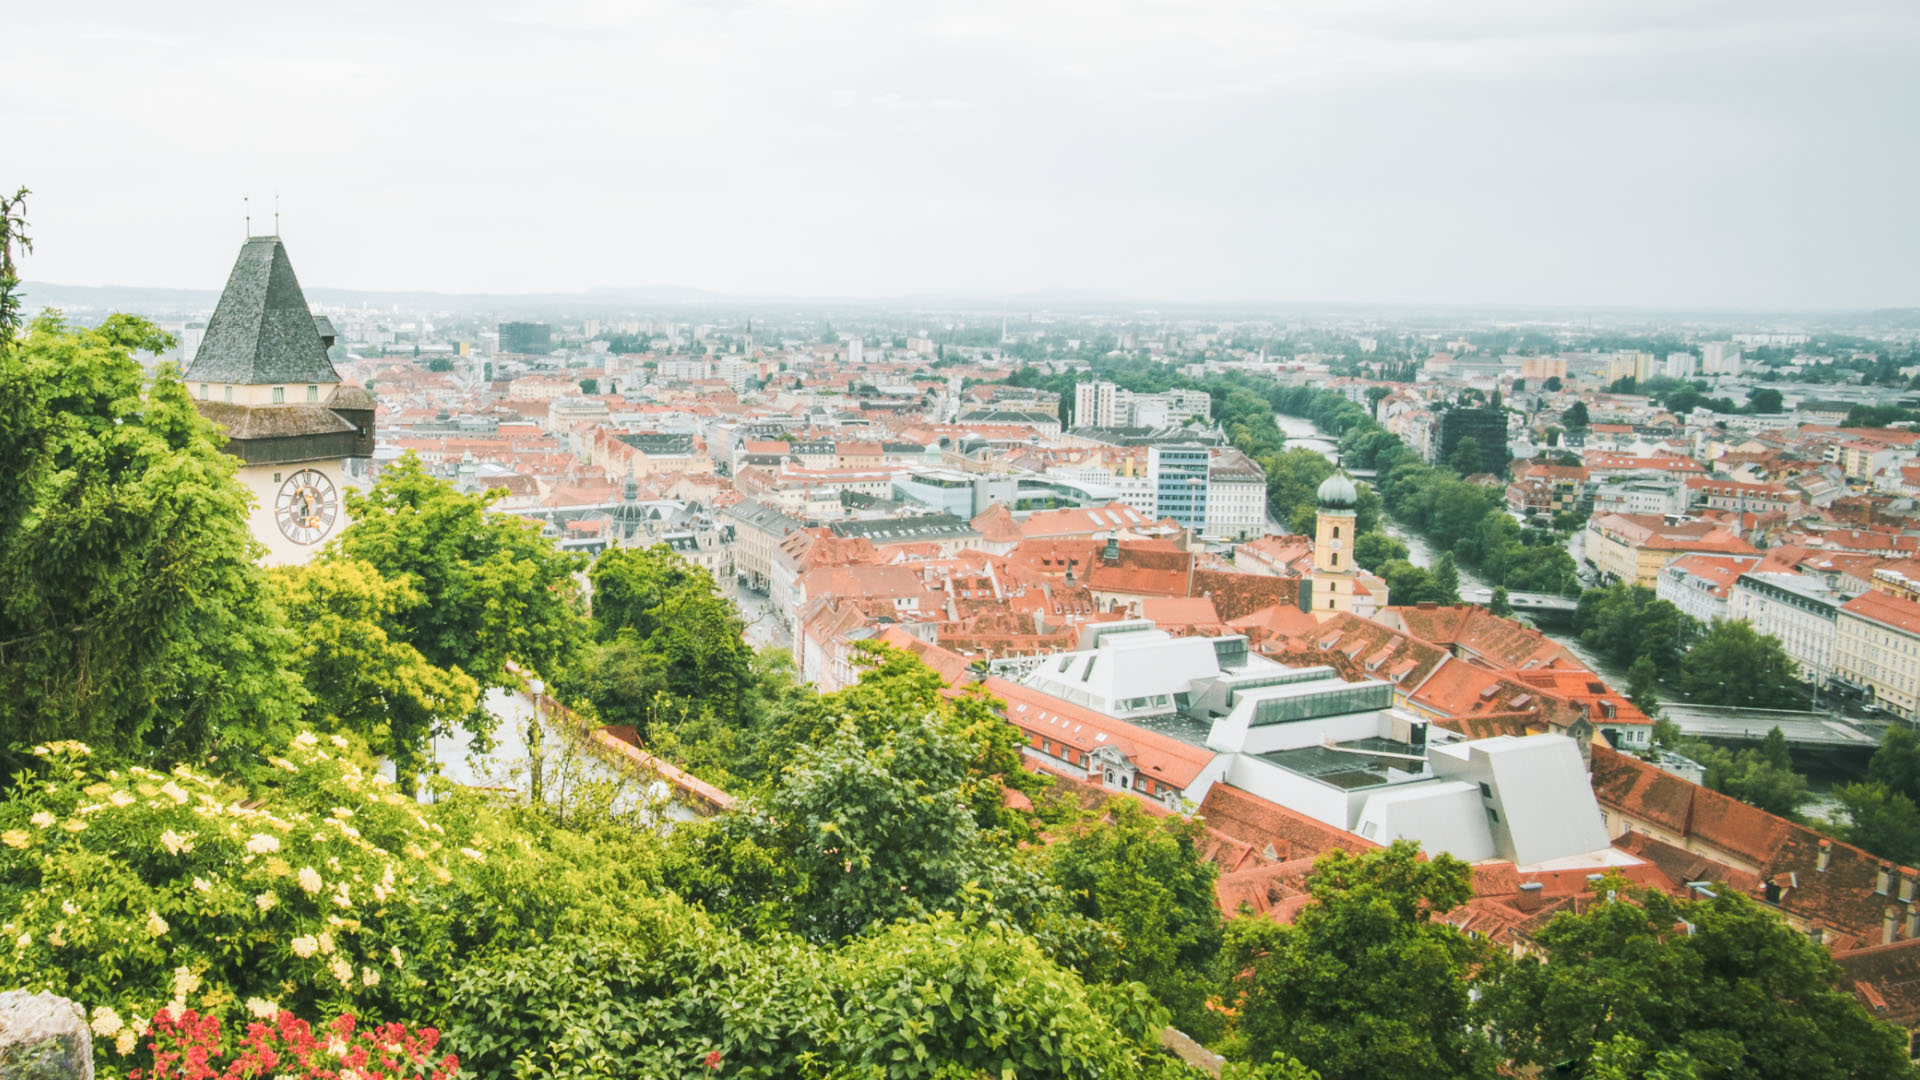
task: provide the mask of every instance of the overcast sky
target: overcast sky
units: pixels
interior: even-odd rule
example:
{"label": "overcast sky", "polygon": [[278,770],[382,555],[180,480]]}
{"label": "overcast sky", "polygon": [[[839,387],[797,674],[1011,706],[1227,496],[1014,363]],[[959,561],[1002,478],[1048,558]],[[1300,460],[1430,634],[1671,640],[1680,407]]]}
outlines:
{"label": "overcast sky", "polygon": [[835,297],[1052,292],[1160,299],[1862,308],[1920,302],[1920,1],[1471,0],[1071,0],[807,0],[231,3],[10,0],[0,70],[0,186],[29,185],[36,249],[24,276],[62,283],[218,287],[242,239],[242,195],[252,195],[255,232],[269,232],[275,191],[295,267],[307,286],[517,292],[667,284],[758,296]]}

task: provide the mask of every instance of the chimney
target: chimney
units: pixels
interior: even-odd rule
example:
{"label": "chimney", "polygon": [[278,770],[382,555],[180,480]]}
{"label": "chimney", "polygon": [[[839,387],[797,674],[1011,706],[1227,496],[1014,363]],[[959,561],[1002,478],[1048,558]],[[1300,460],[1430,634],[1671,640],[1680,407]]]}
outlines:
{"label": "chimney", "polygon": [[1889,905],[1883,910],[1882,944],[1892,944],[1896,939],[1896,930],[1899,920],[1899,912],[1896,907]]}
{"label": "chimney", "polygon": [[1891,865],[1883,862],[1878,866],[1876,878],[1875,894],[1884,896],[1889,894],[1891,883]]}
{"label": "chimney", "polygon": [[1523,912],[1534,912],[1540,909],[1544,901],[1544,885],[1539,882],[1525,882],[1520,885],[1519,897],[1516,903],[1516,907]]}
{"label": "chimney", "polygon": [[1115,536],[1109,536],[1106,541],[1103,557],[1105,561],[1111,564],[1117,564],[1119,560],[1119,538]]}
{"label": "chimney", "polygon": [[1906,936],[1909,940],[1920,938],[1920,908],[1910,907],[1907,913],[1905,922],[1906,926],[1905,930]]}
{"label": "chimney", "polygon": [[1900,879],[1898,889],[1899,902],[1911,904],[1914,898],[1916,872],[1914,868],[1903,866],[1900,870]]}
{"label": "chimney", "polygon": [[1313,595],[1312,591],[1313,579],[1304,577],[1298,580],[1297,605],[1300,611],[1312,614]]}
{"label": "chimney", "polygon": [[1819,843],[1817,866],[1817,871],[1824,873],[1828,869],[1831,855],[1832,843],[1830,839],[1822,838]]}

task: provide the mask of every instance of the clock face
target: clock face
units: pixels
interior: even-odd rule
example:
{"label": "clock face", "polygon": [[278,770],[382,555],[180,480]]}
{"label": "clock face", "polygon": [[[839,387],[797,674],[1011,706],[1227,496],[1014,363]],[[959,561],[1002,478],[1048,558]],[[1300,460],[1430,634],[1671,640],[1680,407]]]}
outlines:
{"label": "clock face", "polygon": [[281,532],[294,543],[305,545],[317,543],[330,533],[338,517],[338,495],[332,482],[324,473],[311,469],[301,469],[287,479],[276,496],[275,517]]}

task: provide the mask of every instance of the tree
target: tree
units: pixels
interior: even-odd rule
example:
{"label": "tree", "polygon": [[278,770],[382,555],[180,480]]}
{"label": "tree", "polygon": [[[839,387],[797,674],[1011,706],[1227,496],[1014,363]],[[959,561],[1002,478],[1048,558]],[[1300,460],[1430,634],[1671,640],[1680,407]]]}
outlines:
{"label": "tree", "polygon": [[24,339],[0,343],[0,598],[0,725],[9,743],[71,737],[138,757],[176,758],[221,743],[252,745],[293,721],[306,705],[306,692],[284,663],[292,639],[270,598],[246,522],[251,495],[235,478],[237,460],[221,451],[222,436],[197,411],[172,365],[162,365],[148,380],[133,355],[167,348],[172,340],[144,320],[115,314],[93,329],[71,328],[55,314],[36,319]]}
{"label": "tree", "polygon": [[1485,946],[1433,917],[1465,902],[1472,895],[1468,866],[1446,854],[1423,860],[1413,842],[1402,840],[1383,850],[1356,856],[1337,849],[1320,857],[1307,884],[1313,900],[1289,927],[1251,914],[1234,920],[1228,934],[1229,969],[1240,973],[1229,988],[1228,1000],[1238,1014],[1237,1033],[1253,1060],[1265,1060],[1276,1052],[1292,1056],[1328,1080],[1368,1080],[1375,1077],[1487,1077],[1494,1074],[1496,1052],[1472,1020],[1473,973],[1497,970],[1497,957]]}
{"label": "tree", "polygon": [[1384,532],[1375,530],[1360,533],[1353,542],[1353,560],[1364,569],[1377,572],[1379,567],[1390,560],[1406,560],[1409,550],[1406,544]]}
{"label": "tree", "polygon": [[1844,810],[1848,822],[1837,831],[1843,838],[1881,857],[1907,865],[1920,864],[1920,808],[1908,794],[1889,789],[1884,783],[1868,781],[1841,785],[1834,790],[1834,795]]}
{"label": "tree", "polygon": [[1427,571],[1403,559],[1393,559],[1381,564],[1375,571],[1387,583],[1390,600],[1395,604],[1406,605],[1419,603],[1430,598],[1431,590],[1431,578]]}
{"label": "tree", "polygon": [[1776,638],[1758,634],[1746,620],[1715,620],[1689,649],[1681,663],[1680,684],[1684,692],[1696,703],[1712,705],[1777,705],[1782,699],[1797,694],[1800,686],[1795,667]]}
{"label": "tree", "polygon": [[1456,473],[1463,477],[1484,471],[1483,455],[1479,440],[1475,437],[1470,435],[1461,437],[1448,460],[1448,465]]}
{"label": "tree", "polygon": [[1563,388],[1563,383],[1561,378],[1557,376],[1549,376],[1543,383],[1542,389],[1549,392],[1560,392]]}
{"label": "tree", "polygon": [[1587,648],[1596,650],[1623,667],[1628,667],[1640,656],[1650,657],[1657,670],[1666,670],[1677,664],[1697,624],[1668,601],[1658,599],[1652,590],[1621,582],[1603,589],[1590,589],[1582,593],[1573,618],[1573,628]]}
{"label": "tree", "polygon": [[580,563],[576,556],[558,550],[531,521],[487,510],[505,489],[470,497],[430,474],[411,451],[384,470],[375,486],[363,495],[349,490],[346,504],[354,524],[329,547],[328,558],[347,557],[369,562],[383,578],[404,582],[422,601],[402,612],[392,632],[438,668],[463,670],[483,687],[516,685],[505,666],[510,659],[552,676],[574,660],[585,629],[573,573]]}
{"label": "tree", "polygon": [[1717,887],[1710,898],[1679,900],[1656,890],[1637,890],[1615,877],[1594,886],[1611,898],[1580,913],[1562,913],[1534,935],[1542,953],[1521,959],[1486,989],[1485,1003],[1500,1044],[1517,1064],[1551,1067],[1576,1077],[1647,1076],[1656,1061],[1651,1053],[1623,1071],[1614,1071],[1624,1040],[1679,1053],[1698,1064],[1700,1075],[1787,1080],[1910,1076],[1903,1033],[1869,1015],[1850,993],[1839,988],[1840,970],[1828,953],[1737,890]]}
{"label": "tree", "polygon": [[1379,403],[1393,392],[1389,387],[1373,386],[1368,388],[1365,394],[1370,411],[1377,419]]}
{"label": "tree", "polygon": [[1913,798],[1920,797],[1920,734],[1905,726],[1894,726],[1888,730],[1880,747],[1868,762],[1867,781],[1884,785],[1889,791]]}
{"label": "tree", "polygon": [[1508,591],[1504,586],[1495,586],[1492,591],[1488,608],[1492,614],[1502,617],[1509,617],[1513,614],[1513,610]]}
{"label": "tree", "polygon": [[1561,420],[1563,425],[1570,430],[1582,430],[1590,426],[1589,411],[1584,401],[1576,401],[1563,412]]}
{"label": "tree", "polygon": [[1199,856],[1206,835],[1200,822],[1180,816],[1152,817],[1131,797],[1114,797],[1104,806],[1104,818],[1090,816],[1059,832],[1044,848],[1049,878],[1058,886],[1072,909],[1115,934],[1113,947],[1099,949],[1082,970],[1084,975],[1106,983],[1140,982],[1172,1011],[1175,1026],[1204,1042],[1221,1033],[1221,1015],[1207,1004],[1217,986],[1219,957],[1225,931],[1214,890],[1217,868]]}
{"label": "tree", "polygon": [[[430,372],[439,373],[452,372],[455,363],[450,357],[442,356],[437,356],[430,359],[427,366]],[[415,346],[415,356],[419,356],[418,347]]]}
{"label": "tree", "polygon": [[479,687],[465,672],[435,667],[413,646],[394,639],[386,627],[399,625],[401,613],[421,602],[419,594],[403,582],[386,581],[371,564],[349,559],[335,559],[269,571],[279,604],[291,624],[301,629],[290,660],[312,696],[307,720],[321,730],[349,731],[361,736],[374,750],[392,757],[401,776],[416,773],[429,752],[431,739],[473,719],[478,707]]}
{"label": "tree", "polygon": [[1634,660],[1628,671],[1628,696],[1632,703],[1651,719],[1660,718],[1659,699],[1657,689],[1658,677],[1657,670],[1651,658],[1645,655]]}
{"label": "tree", "polygon": [[595,396],[600,393],[599,384],[597,378],[590,377],[579,380],[579,387],[582,394],[588,396]]}
{"label": "tree", "polygon": [[26,232],[25,201],[30,192],[21,186],[11,198],[0,197],[0,352],[11,344],[21,324],[18,288],[20,282],[14,257],[15,244],[24,252],[32,252],[32,243]]}
{"label": "tree", "polygon": [[1427,599],[1435,603],[1450,605],[1459,603],[1459,577],[1453,554],[1449,551],[1443,554],[1431,568]]}
{"label": "tree", "polygon": [[1780,390],[1770,387],[1760,387],[1749,391],[1749,409],[1756,414],[1779,414],[1783,407],[1783,396]]}

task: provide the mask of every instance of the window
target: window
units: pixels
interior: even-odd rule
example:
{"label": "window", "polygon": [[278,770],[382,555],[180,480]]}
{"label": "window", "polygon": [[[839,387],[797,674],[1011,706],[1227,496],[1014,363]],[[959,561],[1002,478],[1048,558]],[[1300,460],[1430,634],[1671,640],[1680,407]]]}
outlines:
{"label": "window", "polygon": [[1339,558],[1338,552],[1330,552],[1331,566],[1337,567]]}
{"label": "window", "polygon": [[224,400],[230,404],[233,400],[233,388],[230,384],[224,387]]}
{"label": "window", "polygon": [[200,399],[205,400],[208,395],[208,384],[201,383],[203,384],[199,384],[199,391],[198,395]]}
{"label": "window", "polygon": [[310,403],[317,403],[319,400],[318,385],[309,385],[306,389],[306,400]]}
{"label": "window", "polygon": [[274,387],[272,395],[272,403],[277,404],[285,403],[285,387]]}
{"label": "window", "polygon": [[1340,536],[1340,526],[1334,524],[1332,531],[1332,537],[1337,540]]}
{"label": "window", "polygon": [[1478,785],[1483,798],[1490,800],[1493,796],[1490,786],[1485,782],[1480,782]]}
{"label": "window", "polygon": [[1491,807],[1487,807],[1486,812],[1489,822],[1493,824],[1498,824],[1500,819],[1496,810]]}

